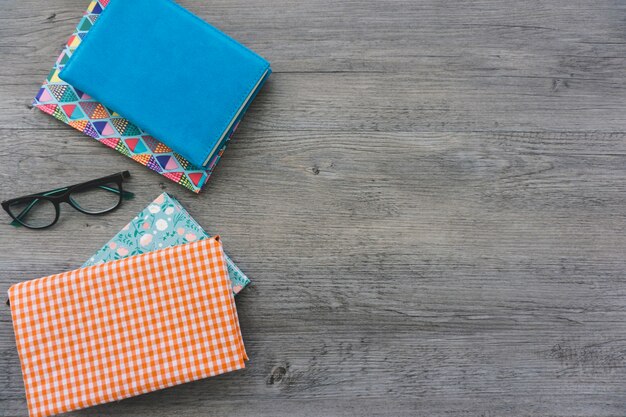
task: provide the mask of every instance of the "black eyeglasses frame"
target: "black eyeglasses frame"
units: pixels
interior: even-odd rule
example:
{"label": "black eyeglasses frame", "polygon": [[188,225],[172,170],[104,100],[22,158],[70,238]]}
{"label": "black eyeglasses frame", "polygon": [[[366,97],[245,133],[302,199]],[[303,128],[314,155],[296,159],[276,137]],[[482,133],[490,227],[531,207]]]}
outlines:
{"label": "black eyeglasses frame", "polygon": [[[123,171],[118,173],[104,177],[65,187],[61,187],[56,189],[44,192],[36,193],[7,200],[0,203],[3,209],[10,215],[13,220],[12,225],[17,226],[21,225],[30,229],[41,230],[51,227],[57,223],[60,217],[60,203],[67,203],[79,212],[89,215],[101,215],[109,213],[117,209],[122,203],[123,199],[130,199],[134,197],[133,193],[123,190],[122,184],[125,179],[130,178],[130,171]],[[51,224],[40,227],[34,227],[23,222],[15,215],[11,211],[9,207],[13,203],[34,198],[50,201],[54,205],[56,214],[54,220]],[[118,202],[115,206],[99,212],[91,212],[85,210],[72,200],[71,195],[73,193],[90,189],[114,183],[119,187],[119,190],[110,190],[115,192],[119,191],[120,197]]]}

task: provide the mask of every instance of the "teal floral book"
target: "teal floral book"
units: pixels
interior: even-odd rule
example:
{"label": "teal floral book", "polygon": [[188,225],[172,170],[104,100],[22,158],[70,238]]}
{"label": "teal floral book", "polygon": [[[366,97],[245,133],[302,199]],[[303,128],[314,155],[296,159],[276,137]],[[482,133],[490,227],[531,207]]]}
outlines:
{"label": "teal floral book", "polygon": [[[211,237],[191,216],[181,204],[174,198],[166,193],[161,194],[83,265],[84,267],[121,259],[165,248],[193,242]],[[250,283],[249,279],[233,262],[229,257],[225,255],[229,275],[232,285],[233,292],[237,294]]]}

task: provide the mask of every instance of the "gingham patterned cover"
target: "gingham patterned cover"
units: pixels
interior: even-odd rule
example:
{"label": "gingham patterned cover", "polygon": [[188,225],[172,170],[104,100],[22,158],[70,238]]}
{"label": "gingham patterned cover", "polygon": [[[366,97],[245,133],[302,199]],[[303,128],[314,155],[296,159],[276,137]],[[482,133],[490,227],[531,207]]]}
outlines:
{"label": "gingham patterned cover", "polygon": [[20,357],[30,417],[43,417],[129,397],[183,383],[243,368],[247,359],[240,331],[237,314],[221,243],[217,237],[17,284],[8,290],[18,353]]}

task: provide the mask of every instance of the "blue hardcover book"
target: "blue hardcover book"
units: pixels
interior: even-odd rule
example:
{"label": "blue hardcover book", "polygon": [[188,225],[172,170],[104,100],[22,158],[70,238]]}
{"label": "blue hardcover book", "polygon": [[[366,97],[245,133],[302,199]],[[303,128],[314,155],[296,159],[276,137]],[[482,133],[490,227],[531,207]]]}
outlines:
{"label": "blue hardcover book", "polygon": [[206,166],[228,137],[271,72],[269,62],[185,9],[170,0],[111,0],[87,35],[81,45],[71,57],[60,74],[60,78],[83,91],[143,129],[197,166]]}

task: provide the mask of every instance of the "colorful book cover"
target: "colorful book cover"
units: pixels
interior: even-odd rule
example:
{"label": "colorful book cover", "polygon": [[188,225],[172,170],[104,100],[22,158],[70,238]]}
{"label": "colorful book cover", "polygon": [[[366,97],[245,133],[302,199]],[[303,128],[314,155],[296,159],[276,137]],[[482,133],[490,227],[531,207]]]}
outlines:
{"label": "colorful book cover", "polygon": [[[166,193],[161,194],[83,265],[85,267],[121,259],[153,251],[209,238],[211,237],[191,216],[177,200]],[[226,254],[225,257],[228,273],[232,283],[233,292],[237,294],[250,283],[249,279],[234,263]]]}
{"label": "colorful book cover", "polygon": [[206,168],[193,166],[187,160],[111,109],[107,108],[86,94],[60,79],[59,73],[95,23],[103,9],[108,5],[109,0],[92,1],[33,101],[33,106],[80,131],[171,180],[197,193],[199,192],[207,181],[225,149],[226,143],[215,154]]}

